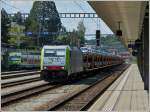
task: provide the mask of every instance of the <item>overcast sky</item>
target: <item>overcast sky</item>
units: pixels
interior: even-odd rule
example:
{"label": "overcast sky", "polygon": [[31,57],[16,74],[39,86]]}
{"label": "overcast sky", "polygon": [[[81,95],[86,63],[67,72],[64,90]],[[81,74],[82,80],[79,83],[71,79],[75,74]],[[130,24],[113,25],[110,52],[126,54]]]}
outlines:
{"label": "overcast sky", "polygon": [[[62,24],[66,27],[68,31],[73,31],[71,30],[76,29],[79,21],[83,21],[86,28],[86,34],[95,34],[95,30],[100,29],[102,34],[112,34],[112,32],[107,26],[101,19],[93,18],[84,19],[82,18],[61,18],[61,20]],[[85,13],[90,12],[95,13],[95,12],[87,2],[82,0],[52,0],[55,2],[56,6],[57,9],[59,13],[66,12],[81,12]],[[18,11],[25,12],[29,13],[31,8],[32,8],[33,2],[33,0],[3,0],[1,8],[2,7],[9,13],[16,13]],[[93,37],[85,37],[88,39],[95,38]]]}

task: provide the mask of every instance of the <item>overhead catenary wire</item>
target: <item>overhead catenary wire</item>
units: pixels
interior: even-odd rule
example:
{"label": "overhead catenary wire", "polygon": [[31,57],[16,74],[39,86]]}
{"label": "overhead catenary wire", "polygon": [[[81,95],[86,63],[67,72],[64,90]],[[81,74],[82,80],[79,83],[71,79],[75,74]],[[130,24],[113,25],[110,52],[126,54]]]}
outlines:
{"label": "overhead catenary wire", "polygon": [[[97,18],[97,22],[94,18],[91,18],[92,21],[96,23],[97,27],[97,29],[103,28],[102,29],[106,32],[107,32],[105,28],[103,27],[99,27],[101,26],[101,22],[100,19],[102,18]],[[85,11],[83,7],[76,1],[73,2],[85,13],[87,13],[87,11]]]}
{"label": "overhead catenary wire", "polygon": [[[84,13],[88,13],[82,8],[82,6],[75,1],[74,2]],[[97,23],[94,19],[90,18],[96,23],[97,25]]]}
{"label": "overhead catenary wire", "polygon": [[[97,25],[97,29],[101,28],[100,27],[100,21],[98,21],[99,18],[97,18],[97,21],[93,18],[91,18]],[[75,4],[79,6],[81,10],[85,13],[87,13],[80,4],[79,4],[75,1],[73,2],[77,3]]]}
{"label": "overhead catenary wire", "polygon": [[[7,3],[6,1],[2,0],[1,1],[2,3],[8,6],[17,10],[21,12],[21,9],[18,8],[14,6]],[[9,2],[10,2],[10,1],[9,0]]]}
{"label": "overhead catenary wire", "polygon": [[[85,13],[87,13],[84,9],[80,4],[77,3],[79,2],[74,1],[75,4]],[[97,26],[97,22],[95,21],[96,20],[91,18],[91,20],[95,22]]]}
{"label": "overhead catenary wire", "polygon": [[[10,4],[5,1],[9,1],[8,0],[4,1],[6,0],[1,0],[2,3],[16,10],[19,10],[21,13],[21,9],[17,8],[17,7]],[[73,2],[84,12],[87,13],[86,9],[85,11],[84,8],[80,5],[82,4],[80,4],[76,1]],[[97,21],[93,18],[91,18],[93,22],[94,21],[97,25],[97,29],[100,29],[100,25],[100,21],[98,21],[99,19],[98,17]],[[101,28],[103,28],[105,32],[107,32],[105,30],[107,30],[102,27]],[[82,19],[83,21],[84,23],[84,18]]]}

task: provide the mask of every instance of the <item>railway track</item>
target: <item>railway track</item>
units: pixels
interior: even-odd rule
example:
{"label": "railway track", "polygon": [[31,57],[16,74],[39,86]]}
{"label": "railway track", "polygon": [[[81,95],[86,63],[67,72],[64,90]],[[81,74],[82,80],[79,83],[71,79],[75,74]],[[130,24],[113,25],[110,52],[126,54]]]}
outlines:
{"label": "railway track", "polygon": [[30,76],[25,76],[14,78],[14,77],[10,79],[1,80],[1,88],[4,88],[14,86],[16,85],[23,84],[31,82],[39,81],[40,79],[40,74],[34,74]]}
{"label": "railway track", "polygon": [[123,71],[117,71],[117,73],[114,73],[109,75],[105,77],[100,80],[99,80],[90,86],[76,93],[74,93],[67,97],[64,97],[61,99],[54,105],[50,108],[49,107],[49,111],[79,111],[79,110],[81,111],[86,110],[92,105],[96,98],[106,90],[120,75],[124,70],[126,70],[125,68],[127,68],[126,66],[124,69]]}
{"label": "railway track", "polygon": [[27,70],[29,71],[25,70],[20,70],[22,71],[15,71],[7,72],[3,72],[3,75],[1,75],[1,80],[2,78],[1,83],[1,87],[4,88],[13,86],[26,83],[38,81],[40,80],[40,74],[39,76],[40,71],[31,71]]}
{"label": "railway track", "polygon": [[[95,98],[101,94],[107,87],[108,86],[118,77],[120,76],[116,74],[120,74],[122,71],[116,69],[117,73],[116,72],[113,76],[112,74],[105,77],[91,85],[90,86],[83,89],[82,90],[71,93],[66,96],[63,96],[57,99],[55,99],[53,104],[48,104],[51,106],[48,108],[44,109],[40,109],[40,107],[35,108],[34,110],[86,110],[87,106],[91,105]],[[10,104],[14,101],[25,98],[27,98],[30,96],[43,93],[45,91],[50,91],[54,89],[58,88],[59,91],[59,87],[66,86],[64,85],[49,85],[51,84],[44,82],[46,83],[41,83],[41,85],[37,85],[32,87],[25,88],[20,90],[16,90],[15,92],[8,92],[3,93],[2,91],[2,94],[1,99],[2,97],[1,103],[2,107],[8,104]],[[94,91],[99,91],[97,92],[92,92]],[[104,85],[107,85],[105,88]],[[36,83],[35,81],[34,83]],[[54,92],[53,94],[55,94]],[[51,102],[53,102],[52,100]]]}
{"label": "railway track", "polygon": [[1,77],[2,81],[4,79],[8,79],[13,78],[26,76],[31,75],[39,74],[41,72],[39,71],[32,71],[28,72],[30,71],[26,72],[28,71],[24,72],[14,73],[2,75]]}
{"label": "railway track", "polygon": [[40,83],[42,84],[29,86],[23,89],[17,90],[14,92],[11,91],[11,92],[6,93],[5,91],[4,95],[2,91],[1,100],[1,105],[3,106],[10,102],[18,100],[22,98],[24,98],[38,93],[51,89],[56,88],[61,86],[63,85],[50,85],[49,83],[45,82],[41,83],[43,82]]}
{"label": "railway track", "polygon": [[[5,75],[12,74],[21,73],[30,72],[34,70],[20,70],[18,71],[13,71],[1,72],[1,75]],[[37,71],[36,69],[35,71]]]}

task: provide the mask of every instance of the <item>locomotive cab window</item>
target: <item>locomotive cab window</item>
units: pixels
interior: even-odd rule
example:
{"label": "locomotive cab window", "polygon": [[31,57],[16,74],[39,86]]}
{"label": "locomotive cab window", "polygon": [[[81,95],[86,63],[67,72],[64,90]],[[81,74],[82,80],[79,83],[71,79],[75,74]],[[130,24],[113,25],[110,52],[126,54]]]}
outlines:
{"label": "locomotive cab window", "polygon": [[46,57],[64,57],[65,55],[65,49],[46,49],[44,55]]}
{"label": "locomotive cab window", "polygon": [[11,56],[10,55],[9,60],[20,60],[21,56]]}

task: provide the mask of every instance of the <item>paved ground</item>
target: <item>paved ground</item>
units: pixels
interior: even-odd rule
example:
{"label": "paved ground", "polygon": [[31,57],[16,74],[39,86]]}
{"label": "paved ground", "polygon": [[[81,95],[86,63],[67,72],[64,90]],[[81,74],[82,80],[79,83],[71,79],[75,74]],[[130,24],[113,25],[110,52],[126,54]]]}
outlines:
{"label": "paved ground", "polygon": [[105,91],[105,92],[94,104],[89,110],[90,111],[120,111],[133,111],[148,112],[148,95],[147,91],[144,90],[144,84],[141,78],[138,68],[136,64],[132,64],[115,82]]}

